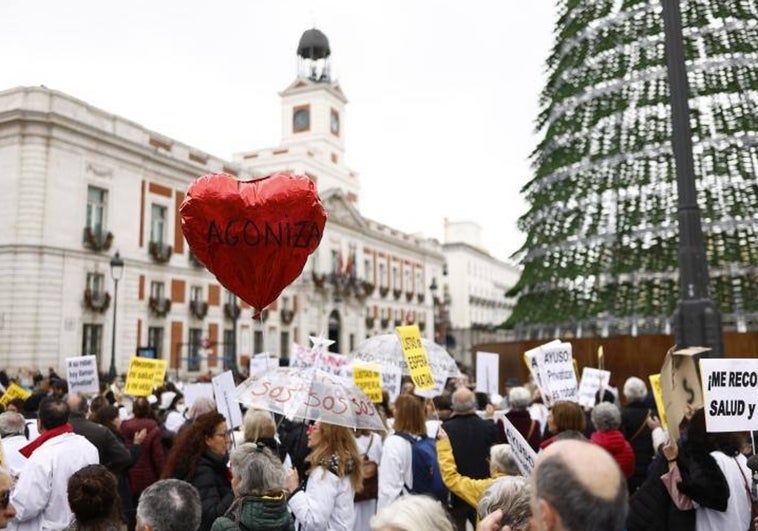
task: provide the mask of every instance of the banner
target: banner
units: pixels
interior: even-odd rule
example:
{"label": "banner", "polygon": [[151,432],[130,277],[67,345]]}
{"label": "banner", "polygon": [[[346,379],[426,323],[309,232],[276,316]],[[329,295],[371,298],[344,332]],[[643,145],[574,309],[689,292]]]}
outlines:
{"label": "banner", "polygon": [[578,392],[578,401],[580,405],[594,408],[597,392],[608,387],[611,373],[606,370],[597,369],[590,367],[584,367],[583,370]]}
{"label": "banner", "polygon": [[[147,396],[151,394],[154,386],[156,372],[161,370],[159,361],[164,360],[153,360],[148,358],[132,357],[127,375],[126,381],[123,392],[124,394],[134,396]],[[165,373],[165,360],[163,369]]]}
{"label": "banner", "polygon": [[663,429],[668,430],[668,426],[663,401],[660,379],[661,374],[656,374],[652,375],[649,375],[649,379],[660,421]]}
{"label": "banner", "polygon": [[99,377],[97,369],[97,360],[93,354],[88,356],[82,356],[66,358],[68,390],[68,393],[99,394]]}
{"label": "banner", "polygon": [[422,390],[429,390],[435,388],[435,380],[431,372],[425,350],[421,342],[421,338],[419,329],[417,325],[395,327],[401,341],[400,342],[411,377],[415,386]]}
{"label": "banner", "polygon": [[382,402],[382,394],[380,372],[378,367],[373,365],[357,363],[353,365],[353,380],[356,386],[360,388],[374,404]]}
{"label": "banner", "polygon": [[539,388],[546,403],[551,405],[558,401],[568,400],[577,402],[578,398],[578,390],[576,374],[573,363],[571,343],[563,343],[558,340],[554,341],[527,351],[525,355],[530,370]]}
{"label": "banner", "polygon": [[476,352],[476,391],[484,392],[490,395],[499,393],[499,355],[494,353],[484,352]]}
{"label": "banner", "polygon": [[218,412],[219,411],[226,419],[229,432],[242,424],[242,416],[240,406],[236,399],[236,388],[234,384],[234,380],[231,369],[211,379]]}
{"label": "banner", "polygon": [[18,398],[25,400],[31,396],[31,392],[28,391],[22,387],[15,383],[11,383],[4,394],[0,400],[0,404],[6,407],[10,400]]}
{"label": "banner", "polygon": [[704,401],[706,426],[708,432],[727,432],[750,431],[758,430],[758,412],[755,408],[758,404],[758,359],[701,359],[700,364]]}
{"label": "banner", "polygon": [[502,418],[506,439],[511,446],[518,466],[522,474],[527,477],[532,473],[537,459],[537,455],[518,430],[513,425],[507,417],[503,416]]}
{"label": "banner", "polygon": [[308,349],[296,343],[292,343],[292,354],[290,358],[290,367],[299,367],[306,368],[313,367],[337,376],[342,375],[342,368],[348,364],[348,360],[347,356],[329,352]]}

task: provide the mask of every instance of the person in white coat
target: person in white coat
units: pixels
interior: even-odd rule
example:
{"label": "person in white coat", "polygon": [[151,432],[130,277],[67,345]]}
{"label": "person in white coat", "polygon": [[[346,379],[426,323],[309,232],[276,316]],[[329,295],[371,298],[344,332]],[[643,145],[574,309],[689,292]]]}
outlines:
{"label": "person in white coat", "polygon": [[[356,440],[359,452],[363,460],[364,482],[364,487],[369,481],[374,481],[378,487],[378,466],[381,461],[382,451],[382,438],[378,433],[365,430],[357,431]],[[356,497],[355,507],[356,515],[355,531],[370,531],[370,519],[376,512],[377,501],[376,497],[367,499],[366,495],[371,491],[371,495],[376,496],[379,490],[364,489],[364,496],[359,501]],[[373,476],[373,480],[369,480]]]}
{"label": "person in white coat", "polygon": [[2,437],[2,454],[5,467],[10,471],[13,482],[17,480],[26,465],[27,458],[20,453],[20,450],[29,443],[25,435],[25,420],[22,415],[14,411],[8,411],[0,414],[0,437]]}
{"label": "person in white coat", "polygon": [[[377,508],[380,509],[390,504],[399,497],[413,488],[412,451],[410,442],[394,433],[385,439],[378,474],[379,489],[378,493]],[[427,435],[424,412],[424,405],[422,400],[412,395],[402,393],[395,402],[394,423],[393,427],[395,432],[405,433],[417,438],[423,437]]]}
{"label": "person in white coat", "polygon": [[355,523],[354,492],[362,486],[361,460],[353,433],[349,428],[316,422],[310,428],[308,434],[308,446],[311,450],[307,460],[310,464],[307,479],[301,484],[296,468],[290,471],[286,481],[289,508],[296,518],[296,528],[302,531],[353,531]]}
{"label": "person in white coat", "polygon": [[41,436],[22,449],[21,453],[29,459],[15,487],[12,502],[17,512],[10,528],[20,531],[43,531],[64,529],[70,523],[72,515],[67,498],[67,486],[69,478],[76,472],[85,466],[99,463],[98,449],[85,438],[74,433],[72,426],[68,424],[69,408],[65,401],[54,397],[47,397],[41,401],[38,414],[38,425]]}

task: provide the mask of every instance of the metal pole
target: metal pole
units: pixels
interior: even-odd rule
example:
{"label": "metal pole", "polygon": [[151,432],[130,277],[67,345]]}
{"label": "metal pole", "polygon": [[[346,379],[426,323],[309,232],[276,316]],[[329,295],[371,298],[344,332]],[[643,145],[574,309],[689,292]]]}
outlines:
{"label": "metal pole", "polygon": [[116,375],[115,359],[116,341],[116,332],[117,310],[118,284],[118,279],[114,279],[114,304],[112,334],[111,355],[111,359],[109,373],[109,379],[111,383],[115,381]]}
{"label": "metal pole", "polygon": [[720,312],[709,296],[708,283],[709,279],[704,240],[695,184],[688,95],[688,82],[685,62],[680,7],[680,0],[662,0],[666,57],[672,115],[672,144],[676,170],[678,199],[680,298],[673,319],[677,347],[703,346],[711,348],[710,357],[723,357],[723,342]]}

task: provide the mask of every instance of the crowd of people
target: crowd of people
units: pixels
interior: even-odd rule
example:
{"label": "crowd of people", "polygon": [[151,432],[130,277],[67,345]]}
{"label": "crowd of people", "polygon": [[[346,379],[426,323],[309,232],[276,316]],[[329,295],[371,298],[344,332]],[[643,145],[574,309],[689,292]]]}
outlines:
{"label": "crowd of people", "polygon": [[[367,531],[466,530],[640,531],[644,530],[719,531],[758,528],[754,507],[753,449],[747,433],[708,433],[703,409],[690,410],[679,427],[681,436],[674,441],[661,426],[652,396],[641,378],[628,378],[619,394],[611,388],[598,392],[592,409],[566,400],[547,406],[534,385],[507,379],[504,397],[476,393],[466,379],[450,379],[443,394],[430,400],[416,396],[409,381],[392,404],[386,391],[378,409],[387,428],[385,432],[364,431],[321,422],[289,420],[255,408],[246,410],[240,428],[232,429],[211,398],[196,398],[188,409],[180,386],[167,382],[148,397],[123,397],[116,385],[104,386],[97,397],[68,392],[66,382],[51,371],[47,378],[37,377],[30,397],[9,401],[0,415],[2,458],[0,465],[0,528],[23,530],[117,531],[345,530]],[[522,476],[523,463],[505,432],[506,419],[538,456],[529,477]],[[10,384],[5,371],[0,371],[0,383]]]}

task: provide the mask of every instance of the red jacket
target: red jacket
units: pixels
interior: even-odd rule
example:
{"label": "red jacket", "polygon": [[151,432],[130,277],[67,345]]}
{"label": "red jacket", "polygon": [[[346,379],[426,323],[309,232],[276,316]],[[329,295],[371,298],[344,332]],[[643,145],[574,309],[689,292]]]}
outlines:
{"label": "red jacket", "polygon": [[611,430],[602,432],[593,432],[590,437],[591,441],[600,446],[610,453],[620,466],[622,472],[627,479],[634,473],[635,457],[632,447],[619,430]]}
{"label": "red jacket", "polygon": [[128,477],[131,490],[134,495],[138,494],[154,483],[159,480],[165,463],[164,454],[159,428],[155,420],[147,418],[133,418],[122,422],[121,427],[121,432],[125,439],[128,447],[132,448],[134,435],[143,429],[147,429],[147,436],[142,444],[142,451],[138,459],[128,471]]}

